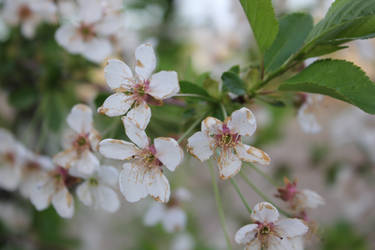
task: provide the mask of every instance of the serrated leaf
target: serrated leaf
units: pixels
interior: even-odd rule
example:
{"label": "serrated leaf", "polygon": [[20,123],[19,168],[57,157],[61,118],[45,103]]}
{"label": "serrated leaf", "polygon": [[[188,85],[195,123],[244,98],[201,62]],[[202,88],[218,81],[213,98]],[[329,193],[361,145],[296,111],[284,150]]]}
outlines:
{"label": "serrated leaf", "polygon": [[209,96],[209,95],[205,89],[196,84],[186,81],[180,81],[180,91],[181,93],[196,94],[204,96]]}
{"label": "serrated leaf", "polygon": [[330,8],[324,19],[319,22],[313,29],[309,35],[307,41],[306,50],[308,51],[314,47],[329,44],[339,45],[356,39],[367,39],[375,36],[375,0],[336,0]]}
{"label": "serrated leaf", "polygon": [[352,104],[371,114],[375,114],[375,85],[358,66],[354,65],[353,63],[341,60],[321,60],[312,64],[301,72],[280,85],[280,90],[303,91],[303,92],[318,93],[330,96]]}
{"label": "serrated leaf", "polygon": [[231,71],[227,71],[222,74],[221,78],[223,82],[223,86],[224,90],[226,90],[230,92],[238,95],[242,95],[246,94],[245,84],[241,78],[235,73]]}
{"label": "serrated leaf", "polygon": [[279,31],[277,36],[271,47],[266,51],[264,59],[265,68],[266,72],[273,72],[283,65],[283,64],[288,58],[299,50],[303,45],[306,38],[313,27],[313,20],[310,14],[294,13],[281,18],[279,27]]}
{"label": "serrated leaf", "polygon": [[270,47],[276,37],[278,30],[278,22],[275,15],[271,0],[239,0],[242,6],[248,19],[258,45],[262,54]]}

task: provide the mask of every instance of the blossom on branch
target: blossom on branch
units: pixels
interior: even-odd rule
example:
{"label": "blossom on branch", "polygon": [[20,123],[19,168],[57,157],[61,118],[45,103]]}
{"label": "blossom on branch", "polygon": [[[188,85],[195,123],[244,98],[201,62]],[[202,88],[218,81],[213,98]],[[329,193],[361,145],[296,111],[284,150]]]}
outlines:
{"label": "blossom on branch", "polygon": [[180,89],[176,71],[163,71],[152,74],[156,67],[156,57],[153,49],[150,44],[143,44],[138,47],[135,52],[136,65],[135,66],[135,74],[134,76],[128,65],[121,61],[116,59],[112,59],[108,61],[108,65],[104,68],[106,81],[108,85],[115,93],[108,97],[103,104],[97,111],[110,117],[123,115],[127,113],[127,117],[140,129],[145,129],[151,117],[151,110],[147,103],[159,103],[163,100],[171,97],[178,93]]}
{"label": "blossom on branch", "polygon": [[251,218],[255,223],[244,226],[238,230],[235,236],[235,240],[238,244],[245,245],[245,250],[262,250],[260,249],[269,250],[303,250],[303,244],[301,244],[301,236],[307,233],[308,227],[304,224],[302,220],[292,218],[284,219],[280,219],[278,210],[271,204],[267,202],[263,202],[256,204],[252,211]]}
{"label": "blossom on branch", "polygon": [[241,169],[242,161],[267,165],[270,163],[270,157],[263,151],[259,149],[242,143],[242,136],[250,136],[256,131],[256,121],[252,112],[246,108],[242,108],[233,112],[231,116],[227,118],[224,122],[212,117],[207,117],[201,124],[201,131],[194,134],[188,140],[188,149],[190,153],[202,161],[209,159],[213,154],[215,158],[217,152],[219,152],[219,157],[217,160],[221,179],[227,179],[232,177],[238,173]]}

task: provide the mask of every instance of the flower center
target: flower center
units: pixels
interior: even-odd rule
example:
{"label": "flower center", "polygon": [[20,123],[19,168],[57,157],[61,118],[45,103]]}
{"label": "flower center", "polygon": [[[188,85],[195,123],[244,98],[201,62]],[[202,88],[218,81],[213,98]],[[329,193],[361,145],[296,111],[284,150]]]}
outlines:
{"label": "flower center", "polygon": [[8,152],[3,155],[5,162],[9,163],[10,164],[14,164],[15,162],[15,156],[12,152]]}
{"label": "flower center", "polygon": [[99,183],[97,179],[95,178],[90,178],[89,180],[89,184],[93,186],[97,186]]}
{"label": "flower center", "polygon": [[232,134],[228,127],[224,124],[222,129],[222,133],[217,135],[216,136],[216,142],[217,146],[224,148],[228,148],[233,147],[238,143],[240,139],[240,135],[236,134]]}
{"label": "flower center", "polygon": [[88,134],[81,134],[80,136],[79,134],[73,144],[77,151],[81,152],[90,148],[90,142],[89,144]]}
{"label": "flower center", "polygon": [[21,20],[24,20],[29,18],[30,16],[31,18],[32,12],[28,5],[22,5],[18,10],[18,15]]}
{"label": "flower center", "polygon": [[79,32],[85,42],[90,41],[96,35],[94,29],[93,25],[89,25],[82,23],[81,24],[79,28]]}
{"label": "flower center", "polygon": [[162,164],[155,155],[156,154],[156,150],[154,146],[155,145],[151,145],[141,153],[141,160],[143,161],[144,165],[151,168],[154,167],[158,167],[162,165]]}
{"label": "flower center", "polygon": [[260,234],[262,235],[266,235],[270,233],[271,232],[271,228],[267,225],[263,225],[259,231]]}

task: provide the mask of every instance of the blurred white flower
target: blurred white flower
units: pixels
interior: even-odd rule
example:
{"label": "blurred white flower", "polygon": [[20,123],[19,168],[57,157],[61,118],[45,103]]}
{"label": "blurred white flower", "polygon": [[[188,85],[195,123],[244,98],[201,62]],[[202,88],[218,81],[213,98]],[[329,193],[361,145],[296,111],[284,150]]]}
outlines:
{"label": "blurred white flower", "polygon": [[68,172],[65,168],[59,167],[55,167],[53,170],[44,172],[37,184],[33,189],[30,194],[30,199],[33,204],[38,211],[43,210],[47,208],[51,203],[59,215],[64,218],[72,218],[74,213],[74,199],[68,189],[69,184],[75,180],[75,179],[69,176]]}
{"label": "blurred white flower", "polygon": [[209,159],[219,148],[220,152],[219,159],[217,160],[221,179],[227,179],[233,176],[239,172],[243,161],[268,165],[270,162],[270,157],[260,149],[241,143],[241,136],[250,136],[256,131],[256,121],[252,112],[246,108],[242,108],[233,112],[231,116],[227,118],[224,122],[212,117],[208,117],[202,121],[201,127],[201,131],[196,133],[188,139],[188,149],[190,153],[202,161]]}
{"label": "blurred white flower", "polygon": [[12,26],[21,25],[21,30],[23,35],[28,38],[32,38],[35,34],[36,29],[38,25],[42,22],[56,22],[56,12],[57,8],[53,0],[32,0],[34,1],[26,0],[5,0],[3,9],[1,14],[3,18],[6,23]]}
{"label": "blurred white flower", "polygon": [[69,174],[78,177],[86,177],[92,175],[99,166],[99,162],[94,153],[97,151],[99,140],[100,142],[100,136],[97,131],[93,127],[93,116],[92,111],[88,106],[81,104],[77,104],[72,109],[67,118],[67,122],[71,129],[65,136],[64,141],[64,147],[65,151],[61,152],[54,156],[53,160],[56,165],[69,169]]}
{"label": "blurred white flower", "polygon": [[29,227],[31,223],[31,219],[30,214],[21,207],[15,203],[10,201],[0,201],[0,219],[3,225],[4,224],[9,229],[15,232],[19,233],[20,231],[27,230]]}
{"label": "blurred white flower", "polygon": [[88,177],[83,183],[78,186],[77,190],[77,195],[80,200],[84,205],[93,207],[96,209],[102,209],[108,212],[114,212],[118,210],[120,206],[120,203],[117,194],[112,188],[116,188],[118,180],[118,171],[116,168],[109,166],[102,166],[94,172],[92,176]]}
{"label": "blurred white flower", "polygon": [[1,16],[0,17],[0,41],[3,42],[1,41],[6,41],[8,39],[9,35],[9,29],[8,27]]}
{"label": "blurred white flower", "polygon": [[[180,90],[176,71],[163,71],[153,74],[156,66],[156,57],[153,49],[150,44],[143,44],[138,47],[135,52],[136,63],[135,68],[135,77],[127,65],[123,62],[116,59],[112,59],[108,61],[108,65],[104,68],[105,76],[108,85],[115,93],[108,97],[103,104],[98,110],[98,112],[110,116],[119,116],[127,113],[127,117],[140,129],[145,129],[151,117],[151,108],[146,104],[156,100],[160,102],[164,99],[172,97]],[[127,111],[134,105],[130,112]]]}
{"label": "blurred white flower", "polygon": [[72,5],[72,3],[64,2],[59,5],[60,12],[68,21],[63,24],[56,32],[55,37],[58,43],[72,54],[80,54],[89,60],[98,63],[102,62],[104,59],[112,54],[113,48],[111,43],[110,36],[116,33],[123,25],[123,16],[121,12],[109,11],[107,1],[91,0],[79,0],[77,5]]}
{"label": "blurred white flower", "polygon": [[278,197],[284,201],[289,203],[290,208],[295,211],[296,215],[300,217],[306,221],[308,221],[306,210],[316,208],[320,206],[325,204],[324,199],[320,195],[313,191],[308,189],[304,189],[300,190],[297,187],[297,181],[290,182],[286,177],[284,180],[285,186],[277,189],[278,191],[275,197]]}
{"label": "blurred white flower", "polygon": [[100,142],[99,146],[99,150],[105,157],[120,160],[132,160],[123,164],[123,169],[120,173],[119,183],[121,192],[129,202],[136,202],[150,194],[155,200],[163,202],[168,202],[170,194],[170,186],[168,180],[163,173],[162,168],[163,165],[171,171],[174,171],[181,162],[183,158],[183,152],[176,141],[171,138],[161,137],[154,139],[154,144],[150,144],[149,139],[143,130],[138,129],[127,117],[123,117],[123,121],[126,128],[127,135],[136,145],[127,141],[111,139],[106,139]]}
{"label": "blurred white flower", "polygon": [[23,163],[22,172],[22,179],[20,183],[20,191],[23,196],[27,198],[30,198],[32,190],[43,177],[45,171],[49,171],[55,169],[53,164],[52,159],[46,156],[37,155],[30,151],[27,151],[27,154],[25,155],[25,159]]}
{"label": "blurred white flower", "polygon": [[25,147],[20,143],[6,130],[0,128],[0,187],[4,189],[9,191],[13,191],[17,189],[20,183],[22,176],[22,168],[27,151]]}
{"label": "blurred white flower", "polygon": [[305,100],[301,107],[299,108],[297,118],[302,130],[306,133],[313,134],[319,133],[322,129],[315,116],[316,110],[319,105],[323,100],[324,97],[321,95],[303,94],[305,98]]}
{"label": "blurred white flower", "polygon": [[279,219],[279,214],[276,208],[271,204],[267,202],[261,202],[254,206],[251,216],[251,218],[255,223],[247,225],[238,230],[235,236],[235,241],[239,244],[245,245],[245,250],[259,250],[263,249],[281,250],[291,249],[296,250],[302,250],[304,247],[297,243],[295,238],[304,235],[308,231],[308,227],[299,219]]}
{"label": "blurred white flower", "polygon": [[194,249],[195,243],[193,238],[190,234],[186,233],[180,233],[173,239],[170,250],[192,250]]}
{"label": "blurred white flower", "polygon": [[170,233],[180,231],[184,229],[186,225],[187,217],[186,212],[181,208],[181,203],[190,199],[190,193],[187,189],[179,188],[172,196],[168,203],[163,204],[161,203],[154,203],[147,212],[144,217],[144,224],[147,226],[153,226],[161,222],[166,231]]}

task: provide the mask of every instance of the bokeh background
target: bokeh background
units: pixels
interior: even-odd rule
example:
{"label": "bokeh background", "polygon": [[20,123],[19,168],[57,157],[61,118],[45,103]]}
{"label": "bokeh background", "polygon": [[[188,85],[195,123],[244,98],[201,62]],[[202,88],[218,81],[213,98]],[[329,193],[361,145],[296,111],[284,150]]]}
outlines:
{"label": "bokeh background", "polygon": [[[306,249],[343,250],[360,250],[375,249],[375,118],[345,103],[326,97],[313,110],[322,129],[319,134],[308,134],[301,129],[297,117],[297,108],[292,105],[278,107],[257,99],[250,107],[256,115],[258,128],[252,142],[272,156],[272,165],[262,169],[282,185],[283,176],[297,179],[300,187],[312,189],[325,198],[326,205],[311,212],[311,217],[319,227],[318,233],[306,243]],[[38,213],[18,192],[9,192],[0,189],[0,249],[85,249],[94,250],[113,249],[176,250],[189,249],[204,250],[225,249],[225,240],[219,224],[208,167],[186,154],[185,161],[176,171],[168,176],[173,188],[183,187],[191,191],[191,198],[181,205],[188,215],[187,228],[175,233],[167,233],[161,225],[150,227],[144,226],[143,217],[153,201],[149,198],[132,205],[121,198],[121,209],[112,215],[88,208],[78,202],[73,220],[61,219],[52,208]],[[87,103],[94,107],[100,106],[109,91],[104,82],[103,64],[95,64],[78,55],[72,55],[56,43],[54,34],[60,23],[40,24],[34,38],[28,39],[22,35],[18,26],[9,26],[0,14],[0,126],[11,130],[19,140],[32,150],[52,156],[61,149],[61,135],[66,125],[65,118],[72,106],[79,102]],[[117,56],[132,66],[134,49],[142,42],[151,42],[157,53],[159,70],[177,70],[180,80],[198,82],[208,74],[219,81],[221,73],[238,64],[245,67],[258,59],[257,49],[249,25],[238,0],[125,0],[124,5],[124,27],[117,42]],[[151,136],[178,136],[191,124],[192,110],[186,104],[173,103],[153,108],[153,116],[148,132]],[[350,43],[349,48],[329,56],[351,61],[362,67],[371,79],[375,80],[375,40],[365,40]],[[223,181],[219,181],[229,232],[232,236],[240,226],[249,223],[249,216],[231,185]],[[311,12],[316,22],[323,17],[332,1],[328,0],[273,0],[277,16],[298,11]],[[95,114],[95,125],[104,137],[124,138],[123,129],[119,119],[111,119]],[[249,167],[245,172],[271,198],[277,190]],[[253,205],[262,200],[246,185],[239,180],[240,187],[249,203]]]}

